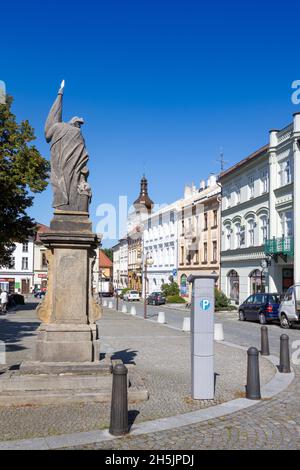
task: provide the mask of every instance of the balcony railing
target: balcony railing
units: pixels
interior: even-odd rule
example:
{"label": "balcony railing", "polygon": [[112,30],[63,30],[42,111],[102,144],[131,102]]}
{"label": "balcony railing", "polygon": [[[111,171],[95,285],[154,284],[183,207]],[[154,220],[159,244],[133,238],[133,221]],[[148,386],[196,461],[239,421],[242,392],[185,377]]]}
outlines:
{"label": "balcony railing", "polygon": [[286,255],[293,256],[294,254],[294,241],[293,237],[284,237],[284,236],[280,238],[275,238],[266,240],[265,245],[265,254],[268,255]]}

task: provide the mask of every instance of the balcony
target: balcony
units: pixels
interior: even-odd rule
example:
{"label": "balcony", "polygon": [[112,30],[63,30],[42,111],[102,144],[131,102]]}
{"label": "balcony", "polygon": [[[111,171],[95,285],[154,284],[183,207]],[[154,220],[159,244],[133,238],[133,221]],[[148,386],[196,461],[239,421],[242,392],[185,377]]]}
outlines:
{"label": "balcony", "polygon": [[265,244],[265,248],[264,250],[266,255],[274,258],[277,263],[278,256],[282,257],[286,263],[287,261],[287,256],[294,256],[294,237],[286,237],[282,236],[281,238],[275,238],[266,240]]}

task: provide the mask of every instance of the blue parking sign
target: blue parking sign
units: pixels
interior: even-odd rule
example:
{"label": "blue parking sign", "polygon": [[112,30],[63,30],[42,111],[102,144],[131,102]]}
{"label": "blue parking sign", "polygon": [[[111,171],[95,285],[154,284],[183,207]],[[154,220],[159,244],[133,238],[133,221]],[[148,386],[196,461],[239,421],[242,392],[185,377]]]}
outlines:
{"label": "blue parking sign", "polygon": [[203,311],[207,311],[210,307],[210,305],[211,305],[209,300],[207,299],[202,299],[200,302],[200,307]]}

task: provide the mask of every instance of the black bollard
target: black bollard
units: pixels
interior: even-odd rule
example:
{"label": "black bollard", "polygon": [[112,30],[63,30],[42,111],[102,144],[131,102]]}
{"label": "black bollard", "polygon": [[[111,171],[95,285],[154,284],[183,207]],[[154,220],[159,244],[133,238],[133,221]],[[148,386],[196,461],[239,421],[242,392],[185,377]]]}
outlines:
{"label": "black bollard", "polygon": [[270,355],[269,346],[268,334],[268,330],[267,326],[262,326],[261,329],[261,355],[265,356],[269,356]]}
{"label": "black bollard", "polygon": [[113,377],[112,392],[111,409],[110,424],[109,431],[111,435],[118,436],[123,435],[128,433],[128,407],[127,384],[127,378],[128,370],[124,364],[117,364],[113,369]]}
{"label": "black bollard", "polygon": [[118,312],[119,306],[119,297],[117,292],[116,297],[116,309]]}
{"label": "black bollard", "polygon": [[284,373],[291,373],[290,364],[289,341],[289,339],[288,335],[284,334],[283,333],[280,337],[280,357],[279,372]]}
{"label": "black bollard", "polygon": [[248,357],[247,366],[247,377],[246,394],[246,398],[250,399],[257,400],[261,399],[260,386],[259,362],[259,353],[256,347],[250,347],[247,352]]}

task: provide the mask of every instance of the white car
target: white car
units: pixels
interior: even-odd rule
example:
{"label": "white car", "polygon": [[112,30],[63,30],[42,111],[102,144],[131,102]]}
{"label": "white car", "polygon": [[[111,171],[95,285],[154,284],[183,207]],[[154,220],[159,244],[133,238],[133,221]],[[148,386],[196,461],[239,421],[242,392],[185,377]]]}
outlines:
{"label": "white car", "polygon": [[129,301],[139,301],[140,299],[138,291],[134,290],[130,290],[124,294],[123,299]]}
{"label": "white car", "polygon": [[294,323],[300,323],[300,284],[295,284],[289,288],[285,294],[283,299],[279,307],[278,314],[279,319],[281,327],[286,329],[291,328]]}

